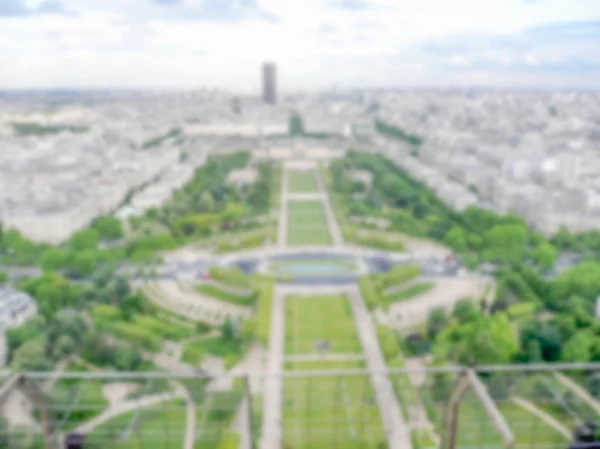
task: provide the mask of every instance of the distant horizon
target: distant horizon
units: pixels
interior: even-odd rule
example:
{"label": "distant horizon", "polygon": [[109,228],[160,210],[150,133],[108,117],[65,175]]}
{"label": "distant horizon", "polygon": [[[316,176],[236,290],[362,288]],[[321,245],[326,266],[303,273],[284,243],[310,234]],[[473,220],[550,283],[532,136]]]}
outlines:
{"label": "distant horizon", "polygon": [[[515,91],[519,92],[536,91],[569,91],[600,92],[600,87],[562,86],[515,86],[455,85],[446,86],[425,85],[419,86],[375,87],[336,87],[316,89],[278,90],[280,96],[303,94],[365,92],[386,92],[409,91]],[[8,88],[0,87],[0,94],[5,93],[82,93],[105,92],[191,92],[214,91],[249,97],[261,98],[261,93],[258,89],[254,92],[239,92],[234,89],[214,86],[194,87],[131,87],[127,86],[87,87],[42,87]]]}

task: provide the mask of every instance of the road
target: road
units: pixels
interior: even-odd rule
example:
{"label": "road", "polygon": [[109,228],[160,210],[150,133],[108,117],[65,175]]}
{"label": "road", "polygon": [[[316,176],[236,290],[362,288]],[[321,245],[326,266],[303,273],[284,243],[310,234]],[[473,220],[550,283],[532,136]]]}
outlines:
{"label": "road", "polygon": [[358,287],[355,285],[347,289],[352,308],[359,337],[366,357],[367,367],[371,374],[371,379],[376,399],[380,412],[383,424],[388,440],[388,448],[393,449],[405,449],[412,448],[411,436],[403,417],[391,382],[387,374],[382,374],[387,367],[380,348],[375,327],[364,303]]}
{"label": "road", "polygon": [[285,297],[287,293],[285,288],[276,287],[273,296],[270,337],[267,364],[267,377],[264,384],[263,403],[263,424],[261,449],[280,449],[282,444],[282,428],[283,424],[282,415],[282,373],[284,353],[285,331]]}

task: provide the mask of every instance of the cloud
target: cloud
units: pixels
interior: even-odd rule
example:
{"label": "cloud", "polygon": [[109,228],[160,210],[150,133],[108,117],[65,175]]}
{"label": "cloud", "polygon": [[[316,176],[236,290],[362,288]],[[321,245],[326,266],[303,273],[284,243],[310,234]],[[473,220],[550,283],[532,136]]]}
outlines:
{"label": "cloud", "polygon": [[73,14],[66,9],[62,1],[58,0],[46,0],[33,11],[37,14],[61,14],[68,15]]}
{"label": "cloud", "polygon": [[256,0],[204,0],[198,4],[189,4],[181,0],[149,0],[153,3],[165,7],[172,7],[172,15],[169,17],[162,17],[178,20],[228,21],[255,20],[275,21],[279,20],[276,16],[263,9],[258,5]]}
{"label": "cloud", "polygon": [[153,3],[154,3],[161,6],[173,6],[181,4],[183,0],[151,0],[152,2]]}
{"label": "cloud", "polygon": [[[516,71],[530,71],[554,73],[593,72],[600,72],[600,49],[597,44],[600,37],[600,21],[578,21],[547,24],[528,28],[519,33],[509,35],[467,34],[441,37],[427,41],[420,46],[421,54],[434,63],[456,69],[466,66],[474,69],[494,71],[509,68]],[[469,64],[460,64],[459,61],[469,61]]]}
{"label": "cloud", "polygon": [[65,8],[61,0],[46,0],[37,7],[32,8],[28,8],[22,0],[0,0],[0,18],[5,17],[20,17],[29,16],[29,17],[48,14],[72,15],[72,13]]}
{"label": "cloud", "polygon": [[330,2],[329,1],[328,6],[332,8],[353,11],[360,11],[365,10],[369,8],[369,4],[364,0],[334,0]]}
{"label": "cloud", "polygon": [[10,17],[23,16],[29,14],[30,11],[27,9],[21,0],[2,0],[0,3],[0,17]]}

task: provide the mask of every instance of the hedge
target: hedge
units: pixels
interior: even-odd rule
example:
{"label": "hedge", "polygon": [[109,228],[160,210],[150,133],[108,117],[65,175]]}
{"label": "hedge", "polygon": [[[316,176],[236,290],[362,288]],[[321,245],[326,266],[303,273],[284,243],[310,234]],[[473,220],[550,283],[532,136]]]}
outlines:
{"label": "hedge", "polygon": [[266,282],[263,286],[258,299],[258,307],[257,328],[256,332],[258,340],[266,347],[268,346],[269,342],[271,324],[272,308],[274,283],[272,282]]}
{"label": "hedge", "polygon": [[198,365],[203,359],[205,353],[205,349],[196,342],[188,342],[183,345],[182,357],[181,358],[183,362],[192,365]]}
{"label": "hedge", "polygon": [[250,276],[238,267],[228,267],[214,266],[210,268],[209,273],[212,279],[234,288],[245,289],[250,289],[252,285]]}
{"label": "hedge", "polygon": [[249,295],[242,295],[223,290],[212,284],[199,284],[196,288],[199,292],[213,298],[231,303],[236,305],[245,306],[250,306],[255,304],[258,295],[258,291],[254,291]]}
{"label": "hedge", "polygon": [[399,265],[394,267],[389,271],[379,276],[378,280],[378,284],[381,289],[385,289],[403,284],[419,276],[421,271],[420,267],[417,265]]}
{"label": "hedge", "polygon": [[376,287],[373,283],[371,277],[368,275],[362,275],[358,281],[361,293],[364,299],[366,306],[369,310],[375,309],[380,303],[381,298],[379,293]]}
{"label": "hedge", "polygon": [[399,356],[401,357],[401,349],[397,338],[394,332],[388,327],[384,325],[377,325],[376,332],[377,330],[377,335],[384,359],[387,362]]}
{"label": "hedge", "polygon": [[401,290],[385,296],[386,303],[391,303],[396,301],[407,300],[423,294],[427,292],[433,288],[434,284],[433,282],[419,282],[421,283],[416,283],[406,288]]}

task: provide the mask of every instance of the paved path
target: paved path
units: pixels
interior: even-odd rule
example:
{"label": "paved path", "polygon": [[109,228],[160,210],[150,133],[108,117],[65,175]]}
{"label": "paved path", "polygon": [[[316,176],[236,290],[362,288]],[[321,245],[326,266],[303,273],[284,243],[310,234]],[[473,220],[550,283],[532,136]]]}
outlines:
{"label": "paved path", "polygon": [[593,409],[596,413],[600,414],[600,405],[599,401],[595,398],[586,390],[578,384],[568,377],[563,374],[558,372],[553,372],[558,381],[571,390]]}
{"label": "paved path", "polygon": [[285,361],[299,362],[310,361],[351,361],[358,360],[356,361],[364,360],[365,356],[362,354],[356,354],[330,353],[332,354],[324,353],[313,353],[309,354],[303,354],[285,355]]}
{"label": "paved path", "polygon": [[282,170],[281,185],[281,190],[279,202],[279,219],[278,224],[277,247],[283,250],[286,246],[287,241],[288,219],[288,192],[287,188],[289,180],[289,172],[284,166]]}
{"label": "paved path", "polygon": [[270,336],[267,366],[267,370],[268,376],[265,382],[265,386],[263,396],[263,410],[262,449],[280,449],[282,445],[282,428],[283,424],[282,415],[282,380],[281,376],[283,364],[285,333],[285,312],[284,308],[285,302],[286,288],[276,287],[274,292],[273,299]]}
{"label": "paved path", "polygon": [[287,198],[288,200],[311,201],[321,201],[325,200],[326,194],[321,192],[317,193],[289,193],[287,194]]}
{"label": "paved path", "polygon": [[390,380],[387,374],[381,374],[387,367],[380,348],[375,327],[367,310],[362,297],[356,285],[346,289],[351,302],[358,333],[366,358],[368,370],[372,372],[371,377],[377,403],[379,407],[384,428],[386,432],[390,449],[407,449],[412,448],[410,433],[403,419],[397,399]]}
{"label": "paved path", "polygon": [[151,407],[183,396],[182,392],[176,393],[163,393],[144,397],[134,400],[126,401],[121,403],[117,406],[112,408],[107,408],[104,412],[92,419],[79,425],[75,430],[76,433],[81,433],[86,434],[91,432],[101,425],[122,414],[145,408]]}
{"label": "paved path", "polygon": [[564,436],[570,440],[572,436],[568,429],[561,423],[544,411],[530,402],[520,397],[513,397],[512,401],[524,408],[530,412],[535,415],[543,421],[549,426],[553,428]]}
{"label": "paved path", "polygon": [[238,408],[237,416],[238,415],[237,429],[240,435],[239,449],[252,449],[252,434],[251,423],[249,417],[252,411],[249,410],[250,404],[247,397],[245,397]]}
{"label": "paved path", "polygon": [[409,405],[410,425],[413,429],[426,429],[432,437],[438,447],[441,441],[437,434],[434,426],[431,422],[422,401],[420,391],[426,380],[427,375],[426,366],[423,359],[415,357],[405,359],[405,367],[408,371],[408,375],[415,392],[413,399]]}
{"label": "paved path", "polygon": [[331,236],[334,247],[340,247],[344,245],[342,233],[332,208],[329,196],[322,177],[320,170],[316,170],[316,179],[319,190],[323,195],[323,204],[328,226],[329,232]]}
{"label": "paved path", "polygon": [[179,387],[183,394],[187,404],[186,419],[186,429],[183,449],[194,449],[195,444],[196,424],[196,407],[194,399],[188,389],[184,386],[178,382]]}

